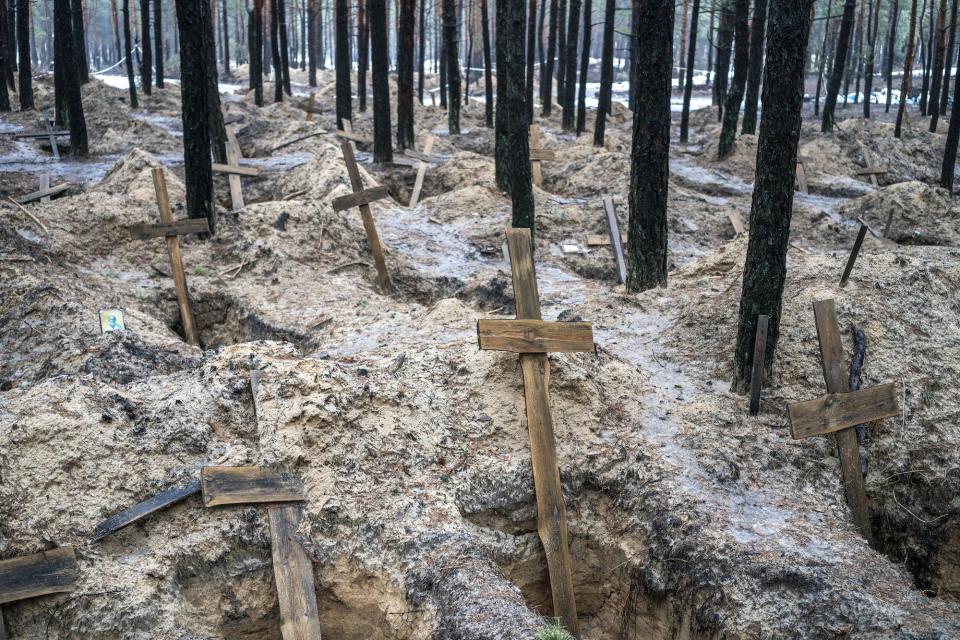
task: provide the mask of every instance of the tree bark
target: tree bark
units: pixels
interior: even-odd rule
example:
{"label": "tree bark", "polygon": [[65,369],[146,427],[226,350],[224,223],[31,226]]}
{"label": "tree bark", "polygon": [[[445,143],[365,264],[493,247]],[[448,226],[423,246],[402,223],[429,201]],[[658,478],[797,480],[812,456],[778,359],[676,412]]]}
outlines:
{"label": "tree bark", "polygon": [[290,69],[289,54],[288,37],[286,17],[286,0],[276,0],[278,32],[279,36],[279,43],[274,45],[275,50],[279,47],[281,75],[276,79],[282,83],[283,92],[290,96],[292,92],[290,81]]}
{"label": "tree bark", "polygon": [[533,110],[534,104],[533,95],[535,56],[535,44],[537,4],[536,0],[529,0],[527,34],[526,69],[526,96],[527,114],[528,122],[533,122]]}
{"label": "tree bark", "polygon": [[84,24],[83,3],[79,0],[72,0],[70,11],[72,23],[72,31],[73,43],[72,54],[76,61],[76,66],[81,84],[86,84],[89,80],[89,71]]}
{"label": "tree bark", "polygon": [[130,21],[129,12],[130,0],[123,0],[122,5],[122,17],[124,25],[124,54],[126,61],[126,65],[129,88],[130,102],[131,108],[138,108],[138,103],[134,73],[134,67],[132,54]]}
{"label": "tree bark", "polygon": [[0,74],[3,74],[0,78],[0,111],[5,112],[10,111],[11,107],[8,89],[7,74],[10,68],[8,58],[11,52],[10,41],[10,31],[8,27],[9,16],[7,0],[0,0]]}
{"label": "tree bark", "polygon": [[718,159],[722,160],[730,155],[734,149],[737,126],[747,78],[750,50],[749,0],[734,0],[735,26],[734,74],[724,107],[721,130],[718,145]]}
{"label": "tree bark", "polygon": [[771,0],[767,40],[777,45],[768,48],[763,83],[762,108],[747,254],[745,262],[734,363],[733,390],[745,393],[750,383],[755,328],[758,315],[769,315],[764,367],[771,370],[778,338],[793,199],[797,155],[802,117],[807,42],[813,0]]}
{"label": "tree bark", "polygon": [[916,27],[917,9],[917,0],[912,0],[909,32],[907,41],[903,75],[897,118],[895,128],[895,137],[900,139],[902,131],[902,122],[909,90],[912,71],[912,67],[915,43],[914,40]]}
{"label": "tree bark", "polygon": [[424,84],[425,62],[425,42],[426,38],[425,21],[425,0],[421,0],[419,12],[419,41],[418,45],[419,49],[418,66],[418,100],[422,106],[424,103]]}
{"label": "tree bark", "polygon": [[400,0],[399,23],[399,29],[397,43],[397,85],[398,89],[397,100],[397,137],[398,149],[402,150],[414,147],[414,104],[413,85],[414,71],[413,67],[415,18],[415,0]]}
{"label": "tree bark", "polygon": [[485,125],[489,128],[493,128],[493,109],[494,105],[492,75],[491,51],[489,25],[488,4],[487,0],[481,0],[481,11],[484,66],[485,98]]}
{"label": "tree bark", "polygon": [[208,29],[211,25],[210,6],[206,0],[176,0],[177,26],[181,45],[180,62],[186,199],[188,215],[192,218],[206,218],[212,234],[216,231],[217,217],[214,202],[211,159],[210,152],[211,148],[209,83],[207,78],[211,73],[216,79],[216,66],[210,67],[211,57],[207,51],[212,45]]}
{"label": "tree bark", "polygon": [[936,132],[940,111],[940,93],[945,64],[944,59],[946,39],[946,0],[940,0],[937,21],[935,41],[935,49],[931,52],[934,56],[931,73],[931,91],[928,104],[931,117],[929,131]]}
{"label": "tree bark", "polygon": [[151,95],[153,82],[152,75],[152,48],[150,28],[150,11],[149,0],[140,0],[140,17],[141,31],[140,35],[141,53],[141,64],[140,68],[141,78],[141,87],[144,94]]}
{"label": "tree bark", "polygon": [[336,76],[335,83],[337,128],[342,129],[344,120],[352,120],[349,36],[349,25],[348,0],[335,0],[335,70]]}
{"label": "tree bark", "polygon": [[944,60],[943,77],[940,96],[940,114],[944,116],[947,112],[948,95],[950,86],[951,71],[955,42],[958,11],[958,0],[953,0],[952,5],[949,32],[949,36]]}
{"label": "tree bark", "polygon": [[558,0],[551,0],[550,7],[550,22],[547,40],[546,68],[542,76],[540,96],[541,98],[541,117],[547,117],[550,115],[553,101],[553,83],[554,69],[556,57],[558,28]]}
{"label": "tree bark", "polygon": [[156,48],[154,57],[155,61],[156,73],[155,84],[158,89],[164,89],[164,58],[163,43],[162,20],[162,0],[153,0],[154,22],[154,39]]}
{"label": "tree bark", "polygon": [[831,27],[832,9],[833,0],[828,0],[827,5],[827,12],[824,27],[823,42],[819,56],[818,67],[818,74],[815,98],[814,103],[814,112],[815,116],[820,116],[820,100],[825,64],[829,53],[833,48],[830,39],[832,31]]}
{"label": "tree bark", "polygon": [[374,145],[374,161],[379,163],[392,162],[392,149],[388,77],[389,71],[387,28],[387,8],[384,0],[367,0],[367,13],[372,49],[372,70]]}
{"label": "tree bark", "polygon": [[[18,51],[19,99],[21,111],[34,109],[34,102],[32,84],[32,76],[30,42],[30,0],[17,0],[16,24]],[[131,105],[136,107],[135,98]]]}
{"label": "tree bark", "polygon": [[358,68],[357,75],[358,111],[362,113],[367,110],[367,73],[369,66],[369,29],[368,18],[366,14],[366,0],[357,0],[357,56]]}
{"label": "tree bark", "polygon": [[308,83],[310,87],[317,87],[317,32],[316,28],[317,22],[318,0],[307,0],[307,24],[306,31],[308,66]]}
{"label": "tree bark", "polygon": [[253,0],[253,9],[251,13],[250,55],[251,60],[250,67],[251,81],[255,94],[255,104],[259,107],[264,105],[263,86],[263,0]]}
{"label": "tree bark", "polygon": [[715,103],[718,107],[718,121],[722,120],[724,107],[726,100],[729,81],[729,71],[733,44],[735,16],[732,7],[733,0],[720,0],[724,3],[719,7],[720,16],[717,32],[716,75],[713,95]]}
{"label": "tree bark", "polygon": [[845,0],[844,8],[832,71],[827,88],[826,101],[823,109],[821,131],[827,133],[832,131],[835,119],[834,113],[846,63],[851,33],[853,29],[854,15],[856,0]]}
{"label": "tree bark", "polygon": [[[2,70],[8,87],[11,92],[16,92],[17,88],[14,77],[17,72],[17,41],[16,10],[17,0],[0,0],[5,4],[6,10],[6,32],[7,40],[6,59],[7,63],[6,68]],[[118,45],[117,50],[119,57],[119,47]],[[119,38],[116,43],[119,45]]]}
{"label": "tree bark", "polygon": [[680,141],[684,143],[688,142],[690,108],[693,86],[693,72],[696,56],[696,45],[700,7],[700,0],[693,0],[689,33],[689,44],[687,48],[687,64],[688,73],[686,74],[681,115],[680,136]]}
{"label": "tree bark", "polygon": [[945,146],[944,157],[942,165],[940,185],[952,194],[958,145],[960,138],[960,79],[954,83],[953,102]]}
{"label": "tree bark", "polygon": [[[222,31],[223,55],[224,73],[225,77],[230,78],[230,67],[229,30],[228,25],[228,13],[227,0],[222,0],[221,6],[222,20]],[[157,53],[160,54],[160,45],[158,39],[157,46]],[[158,54],[158,62],[160,56]]]}
{"label": "tree bark", "polygon": [[581,50],[580,71],[576,119],[576,130],[577,136],[585,131],[586,121],[586,87],[589,64],[591,41],[592,0],[584,0],[583,5],[583,33]]}
{"label": "tree bark", "polygon": [[443,0],[443,28],[447,74],[448,105],[447,110],[449,135],[460,135],[460,120],[461,92],[460,71],[458,55],[459,49],[457,14],[455,0]]}
{"label": "tree bark", "polygon": [[899,19],[899,0],[892,0],[892,7],[890,11],[888,19],[889,25],[889,35],[887,44],[885,72],[887,89],[885,112],[889,113],[892,100],[892,85],[893,87],[892,75],[896,42],[897,27]]}
{"label": "tree bark", "polygon": [[566,34],[566,50],[564,58],[565,70],[561,104],[562,110],[562,126],[565,131],[575,131],[575,107],[577,60],[577,40],[581,9],[581,0],[569,0],[569,7],[568,26]]}
{"label": "tree bark", "polygon": [[54,28],[55,66],[62,68],[61,81],[56,90],[64,93],[63,102],[67,111],[70,134],[70,144],[71,156],[82,157],[88,155],[88,142],[86,126],[81,97],[80,66],[79,54],[74,47],[74,25],[71,14],[71,0],[54,0]]}
{"label": "tree bark", "polygon": [[874,61],[877,36],[879,31],[879,12],[880,0],[872,0],[869,6],[868,25],[867,34],[868,44],[865,58],[864,103],[864,118],[870,119],[871,115],[871,98],[873,86],[874,74]]}
{"label": "tree bark", "polygon": [[636,39],[643,44],[639,48],[632,81],[636,83],[637,91],[634,115],[629,200],[628,267],[627,290],[631,293],[667,285],[667,208],[671,111],[673,30],[675,9],[673,0],[640,0],[638,6]]}
{"label": "tree bark", "polygon": [[753,23],[751,27],[749,61],[745,108],[742,129],[742,133],[749,134],[756,134],[757,116],[765,46],[765,40],[767,5],[767,0],[755,0],[754,5]]}
{"label": "tree bark", "polygon": [[534,207],[529,151],[528,126],[526,118],[524,71],[524,4],[520,2],[501,2],[495,2],[496,16],[496,55],[498,70],[496,109],[495,152],[496,178],[498,187],[510,195],[512,202],[512,226],[530,228],[532,234],[535,228]]}
{"label": "tree bark", "polygon": [[[606,0],[603,41],[601,59],[601,73],[598,105],[594,133],[594,145],[600,147],[604,146],[606,115],[611,112],[612,102],[613,56],[616,10],[616,0]],[[694,12],[699,5],[699,0],[694,0]]]}

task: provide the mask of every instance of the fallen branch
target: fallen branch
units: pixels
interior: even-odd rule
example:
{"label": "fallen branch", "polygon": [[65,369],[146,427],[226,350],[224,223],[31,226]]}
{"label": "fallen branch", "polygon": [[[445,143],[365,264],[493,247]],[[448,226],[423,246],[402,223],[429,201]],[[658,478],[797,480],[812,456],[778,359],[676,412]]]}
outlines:
{"label": "fallen branch", "polygon": [[19,203],[14,200],[9,196],[7,196],[8,200],[16,206],[34,222],[42,229],[45,234],[49,234],[47,227],[37,218],[32,214],[24,207]]}
{"label": "fallen branch", "polygon": [[290,141],[277,146],[271,149],[271,153],[275,152],[281,149],[294,144],[300,141],[314,137],[326,134],[326,131],[319,131],[302,136]]}
{"label": "fallen branch", "polygon": [[328,270],[326,274],[330,275],[353,266],[360,266],[364,267],[369,268],[369,264],[365,262],[361,261],[353,261],[338,265]]}
{"label": "fallen branch", "polygon": [[282,201],[287,201],[306,194],[308,190],[300,190],[287,195],[282,198]]}

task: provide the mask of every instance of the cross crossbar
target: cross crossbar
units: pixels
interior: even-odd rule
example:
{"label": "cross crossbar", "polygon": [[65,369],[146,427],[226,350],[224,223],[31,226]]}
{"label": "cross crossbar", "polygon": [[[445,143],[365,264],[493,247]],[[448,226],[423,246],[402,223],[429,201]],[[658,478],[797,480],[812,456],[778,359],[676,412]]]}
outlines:
{"label": "cross crossbar", "polygon": [[592,325],[586,322],[547,322],[540,320],[531,320],[509,319],[497,320],[479,319],[477,325],[477,329],[480,349],[506,351],[517,353],[580,352],[593,352],[594,348]]}
{"label": "cross crossbar", "polygon": [[24,204],[46,198],[59,194],[69,189],[69,185],[66,183],[46,188],[42,188],[39,190],[25,195],[17,199],[17,203]]}
{"label": "cross crossbar", "polygon": [[788,414],[792,438],[798,439],[831,433],[859,425],[898,415],[900,411],[896,398],[896,386],[893,382],[874,387],[843,393],[830,393],[813,400],[795,403],[788,406]]}
{"label": "cross crossbar", "polygon": [[139,239],[146,239],[158,237],[173,237],[198,233],[209,233],[209,226],[206,218],[188,218],[166,223],[132,225],[128,227],[132,237]]}
{"label": "cross crossbar", "polygon": [[367,205],[371,203],[389,197],[389,189],[385,186],[376,186],[368,189],[364,189],[353,193],[338,197],[333,200],[332,205],[335,211],[340,211],[363,205]]}
{"label": "cross crossbar", "polygon": [[255,177],[259,175],[259,170],[255,167],[243,166],[227,164],[212,163],[212,168],[214,172],[249,177]]}
{"label": "cross crossbar", "polygon": [[[369,204],[363,203],[358,205],[367,237],[374,260],[380,286],[385,290],[391,290],[393,286],[388,273],[382,248]],[[341,149],[344,159],[353,191],[356,194],[364,191],[361,177],[354,153],[352,144],[345,139],[341,144]]]}

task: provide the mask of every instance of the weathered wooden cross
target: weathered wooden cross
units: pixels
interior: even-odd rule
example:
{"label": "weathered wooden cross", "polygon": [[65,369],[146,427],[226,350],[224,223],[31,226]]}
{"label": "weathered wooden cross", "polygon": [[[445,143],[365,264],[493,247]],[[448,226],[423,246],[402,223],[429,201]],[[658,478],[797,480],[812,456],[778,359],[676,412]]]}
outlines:
{"label": "weathered wooden cross", "polygon": [[583,322],[546,322],[541,319],[540,303],[532,254],[532,241],[529,228],[513,228],[506,231],[512,274],[517,320],[478,320],[477,326],[480,349],[518,352],[522,372],[538,517],[538,530],[546,555],[555,614],[574,637],[580,637],[573,588],[572,567],[569,551],[565,504],[562,492],[548,391],[549,371],[548,352],[590,352],[595,350],[591,324]]}
{"label": "weathered wooden cross", "polygon": [[602,201],[605,212],[608,229],[608,236],[596,235],[592,234],[587,236],[586,243],[588,247],[597,246],[612,246],[617,266],[619,282],[625,285],[627,276],[626,264],[623,251],[623,245],[627,243],[626,235],[621,233],[619,229],[619,224],[612,198],[604,197]]}
{"label": "weathered wooden cross", "polygon": [[[74,590],[78,569],[74,549],[68,546],[45,551],[35,554],[8,559],[0,562],[0,604],[56,593],[69,592]],[[4,623],[2,613],[2,606],[0,606],[0,640],[5,639]]]}
{"label": "weathered wooden cross", "polygon": [[228,139],[225,145],[227,164],[212,163],[213,172],[227,174],[228,176],[231,198],[231,204],[233,211],[240,211],[245,207],[240,178],[241,176],[254,177],[259,175],[258,168],[240,165],[242,155],[233,125],[227,125],[226,129]]}
{"label": "weathered wooden cross", "polygon": [[140,224],[129,227],[132,237],[139,239],[146,239],[156,237],[165,237],[171,264],[171,269],[175,284],[181,318],[188,343],[199,347],[199,340],[190,303],[182,261],[178,236],[196,233],[209,233],[208,221],[204,218],[193,218],[174,220],[162,168],[156,166],[152,172],[161,224]]}
{"label": "weathered wooden cross", "polygon": [[428,167],[428,163],[437,160],[429,155],[432,150],[435,139],[434,135],[428,135],[421,153],[413,150],[405,150],[404,155],[411,158],[419,160],[419,163],[414,187],[408,208],[412,209],[417,206],[422,189],[426,171]]}
{"label": "weathered wooden cross", "polygon": [[388,197],[388,189],[384,186],[378,186],[368,189],[364,189],[359,170],[350,140],[343,140],[340,145],[353,190],[352,194],[335,198],[333,202],[334,211],[340,211],[354,207],[359,208],[372,255],[373,255],[380,285],[385,291],[392,289],[392,283],[385,264],[385,260],[369,203]]}
{"label": "weathered wooden cross", "polygon": [[798,155],[796,166],[796,179],[797,185],[800,191],[805,194],[809,194],[808,183],[808,178],[806,168],[806,161],[803,157]]}
{"label": "weathered wooden cross", "polygon": [[316,97],[316,92],[311,92],[308,98],[306,105],[306,121],[310,123],[313,119],[314,112],[313,111],[315,103]]}
{"label": "weathered wooden cross", "polygon": [[40,189],[36,191],[23,196],[16,200],[19,204],[24,204],[38,200],[43,203],[50,202],[51,196],[57,195],[69,189],[69,185],[65,183],[50,187],[50,176],[47,172],[40,176]]}
{"label": "weathered wooden cross", "polygon": [[342,126],[344,128],[336,130],[336,136],[342,139],[367,144],[371,144],[373,142],[353,132],[351,120],[346,119],[342,119]]}
{"label": "weathered wooden cross", "polygon": [[891,383],[865,389],[850,391],[848,374],[845,367],[842,342],[833,299],[814,302],[814,312],[821,354],[823,373],[829,394],[813,400],[788,405],[788,415],[792,437],[798,439],[833,433],[840,460],[845,494],[856,524],[870,544],[874,542],[859,455],[859,448],[855,426],[900,414],[896,399],[895,385]]}
{"label": "weathered wooden cross", "polygon": [[888,173],[888,169],[874,165],[869,150],[861,143],[860,148],[866,166],[862,169],[856,171],[856,175],[869,175],[871,183],[874,188],[879,188],[879,185],[877,175],[885,174]]}
{"label": "weathered wooden cross", "polygon": [[533,182],[537,187],[542,186],[542,171],[541,162],[555,160],[555,152],[551,150],[545,150],[540,147],[539,131],[537,124],[531,124],[529,128],[529,133],[530,137],[529,144],[529,155],[532,166],[532,178]]}

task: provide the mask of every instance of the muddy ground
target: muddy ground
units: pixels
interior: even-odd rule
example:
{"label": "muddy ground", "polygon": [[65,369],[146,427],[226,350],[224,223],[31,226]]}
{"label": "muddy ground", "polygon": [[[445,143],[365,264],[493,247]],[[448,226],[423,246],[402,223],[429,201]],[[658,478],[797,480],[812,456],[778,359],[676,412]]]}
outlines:
{"label": "muddy ground", "polygon": [[[449,136],[440,107],[417,107],[418,145],[432,132],[441,163],[429,169],[420,206],[406,208],[415,174],[407,165],[374,166],[364,144],[358,145],[364,181],[388,185],[392,197],[372,205],[396,292],[380,292],[358,212],[333,212],[332,200],[351,191],[333,129],[333,74],[324,72],[312,123],[301,108],[305,86],[287,103],[256,108],[249,94],[224,95],[245,157],[262,175],[242,181],[247,208],[231,213],[226,179],[216,178],[222,221],[214,238],[181,240],[202,349],[184,341],[164,242],[131,240],[127,225],[158,220],[150,169],[164,165],[176,216],[184,216],[178,89],[174,83],[128,110],[125,92],[95,80],[83,89],[94,158],[53,163],[42,143],[0,137],[0,191],[13,197],[37,189],[41,172],[71,186],[66,196],[27,206],[36,222],[3,198],[0,240],[0,558],[74,544],[82,570],[76,592],[4,605],[7,635],[14,638],[178,639],[183,638],[273,639],[281,636],[265,509],[252,507],[203,508],[195,497],[94,544],[89,541],[98,521],[164,489],[194,479],[205,464],[267,465],[301,475],[308,496],[298,538],[311,556],[325,639],[531,638],[553,611],[536,517],[520,372],[515,355],[477,350],[475,319],[513,316],[513,293],[503,245],[511,204],[493,185],[493,137],[477,100],[464,106],[461,136]],[[605,149],[561,131],[558,113],[539,121],[543,145],[557,152],[537,190],[536,261],[544,318],[593,322],[597,353],[551,355],[551,397],[584,639],[960,638],[960,293],[960,204],[936,184],[944,133],[930,134],[916,114],[901,141],[893,139],[888,117],[869,123],[850,116],[825,137],[807,113],[800,147],[809,171],[810,193],[796,196],[777,364],[757,417],[748,417],[746,399],[728,390],[746,237],[735,235],[728,214],[749,215],[757,139],[743,135],[732,158],[715,161],[716,111],[694,112],[690,143],[671,146],[669,287],[631,296],[618,284],[610,249],[587,247],[586,234],[607,233],[600,198],[612,196],[625,231],[632,117],[615,105]],[[825,393],[811,303],[834,297],[849,354],[851,324],[868,336],[864,386],[896,381],[903,415],[868,426],[863,448],[877,549],[870,548],[851,523],[830,439],[791,440],[785,404]],[[861,217],[872,227],[847,288],[837,285]],[[127,331],[100,334],[97,311],[124,308]],[[877,190],[861,175],[864,147],[887,169]],[[35,112],[0,117],[2,133],[36,129]],[[355,114],[354,130],[371,135],[370,112]],[[51,106],[51,81],[39,81],[38,105]],[[262,371],[255,398],[249,384],[253,368]]]}

